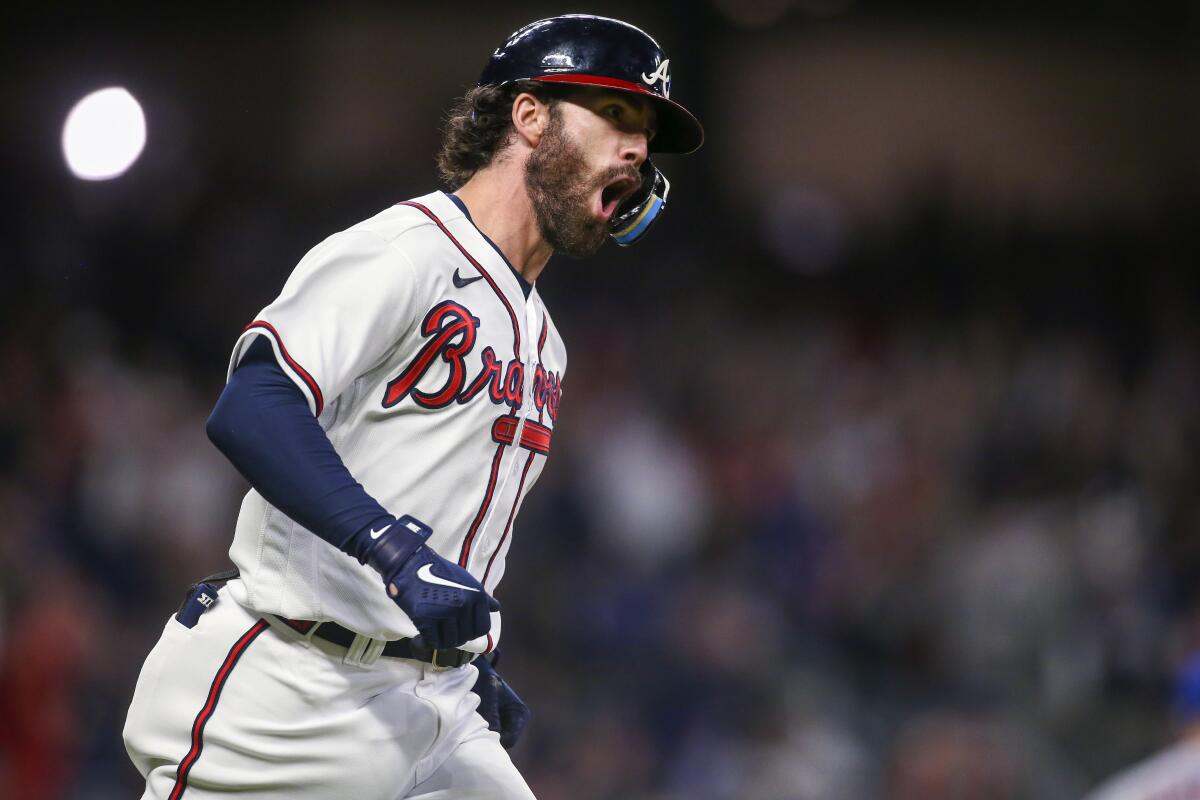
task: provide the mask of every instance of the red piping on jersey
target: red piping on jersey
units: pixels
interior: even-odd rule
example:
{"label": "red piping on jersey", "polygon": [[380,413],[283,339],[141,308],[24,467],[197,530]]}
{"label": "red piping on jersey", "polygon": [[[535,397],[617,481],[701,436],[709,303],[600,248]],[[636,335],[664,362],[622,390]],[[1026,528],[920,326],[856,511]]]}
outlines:
{"label": "red piping on jersey", "polygon": [[314,398],[316,410],[316,416],[320,415],[323,409],[323,396],[316,381],[288,352],[282,341],[281,337],[274,327],[269,323],[261,320],[257,320],[246,326],[244,332],[256,328],[265,329],[274,338],[285,361],[302,379],[308,387]]}
{"label": "red piping on jersey", "polygon": [[431,210],[425,206],[414,201],[405,201],[397,204],[413,207],[419,210],[432,220],[486,280],[507,310],[511,320],[514,334],[514,354],[519,360],[520,356],[520,332],[516,315],[511,305],[490,274],[467,250],[454,236]]}
{"label": "red piping on jersey", "polygon": [[[549,455],[552,429],[531,420],[526,420],[520,439],[520,446],[543,455]],[[497,419],[493,425],[492,436],[494,441],[510,444],[514,441],[517,425],[516,417],[504,416]]]}
{"label": "red piping on jersey", "polygon": [[[521,476],[515,499],[502,536],[486,567],[482,583],[486,584],[491,568],[503,545],[510,531],[521,496],[525,480],[537,451],[548,456],[552,430],[540,424],[543,412],[539,410],[539,424],[528,419],[521,435],[521,445],[531,450]],[[503,417],[497,420],[493,427],[493,438],[500,438],[503,434],[502,428],[507,428],[507,440],[511,442],[515,432],[515,418]],[[539,338],[537,349],[539,363],[548,333],[548,318],[543,311],[542,329]],[[544,450],[537,447],[544,439]],[[489,652],[491,648],[491,639],[489,634]]]}
{"label": "red piping on jersey", "polygon": [[469,558],[471,545],[492,500],[503,452],[508,443],[501,442],[498,447],[492,463],[488,482],[483,500],[478,512],[465,538],[460,552],[459,565],[466,569]]}
{"label": "red piping on jersey", "polygon": [[[463,255],[482,275],[505,307],[510,317],[514,334],[514,356],[520,359],[520,330],[516,315],[511,305],[490,274],[467,250],[446,227],[438,217],[427,207],[414,201],[406,201],[397,204],[416,208],[433,221]],[[465,568],[469,560],[471,545],[485,516],[493,497],[505,443],[500,443],[493,460],[485,493],[481,506],[464,540],[460,553],[459,565]]]}
{"label": "red piping on jersey", "polygon": [[[536,455],[536,452],[530,452],[523,470],[517,490],[516,495],[501,538],[489,560],[481,583],[486,584],[493,563],[500,551],[510,531],[518,506],[521,501],[521,495],[525,480]],[[527,425],[533,423],[527,421]]]}
{"label": "red piping on jersey", "polygon": [[203,746],[203,731],[214,712],[225,684],[233,669],[252,641],[269,626],[265,620],[260,619],[246,631],[232,647],[213,680],[206,702],[197,716],[192,727],[191,740],[191,748],[180,763],[175,784],[168,800],[178,800],[185,791],[189,772],[200,756]]}
{"label": "red piping on jersey", "polygon": [[[543,309],[542,329],[539,338],[537,350],[539,365],[541,365],[543,348],[547,339],[548,331],[548,317]],[[539,422],[542,421],[545,408],[544,404],[539,410]]]}

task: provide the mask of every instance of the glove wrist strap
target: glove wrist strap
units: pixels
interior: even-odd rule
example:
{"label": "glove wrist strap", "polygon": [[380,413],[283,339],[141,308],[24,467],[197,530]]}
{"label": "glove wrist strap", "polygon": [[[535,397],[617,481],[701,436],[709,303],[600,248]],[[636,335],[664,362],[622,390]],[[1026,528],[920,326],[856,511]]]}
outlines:
{"label": "glove wrist strap", "polygon": [[353,542],[356,546],[352,553],[363,563],[368,564],[386,578],[397,571],[404,562],[423,546],[432,532],[432,528],[409,514],[398,518],[382,518],[356,535]]}

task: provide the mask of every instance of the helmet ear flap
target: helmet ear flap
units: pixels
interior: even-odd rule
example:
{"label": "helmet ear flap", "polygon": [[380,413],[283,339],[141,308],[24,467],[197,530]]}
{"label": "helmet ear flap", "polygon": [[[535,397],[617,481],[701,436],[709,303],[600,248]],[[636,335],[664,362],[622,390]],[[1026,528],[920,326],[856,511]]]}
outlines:
{"label": "helmet ear flap", "polygon": [[641,166],[642,182],[638,189],[619,207],[609,223],[610,236],[619,246],[629,246],[640,240],[665,208],[670,185],[662,172],[647,159]]}

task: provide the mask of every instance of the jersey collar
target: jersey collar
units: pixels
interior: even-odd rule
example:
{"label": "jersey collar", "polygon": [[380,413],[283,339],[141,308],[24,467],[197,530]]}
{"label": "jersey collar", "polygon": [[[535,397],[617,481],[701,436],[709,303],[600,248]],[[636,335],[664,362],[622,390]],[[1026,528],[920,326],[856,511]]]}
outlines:
{"label": "jersey collar", "polygon": [[442,193],[455,204],[480,235],[495,251],[507,266],[517,280],[523,294],[528,300],[534,285],[526,280],[515,268],[497,245],[475,224],[465,203],[456,195],[452,193]]}

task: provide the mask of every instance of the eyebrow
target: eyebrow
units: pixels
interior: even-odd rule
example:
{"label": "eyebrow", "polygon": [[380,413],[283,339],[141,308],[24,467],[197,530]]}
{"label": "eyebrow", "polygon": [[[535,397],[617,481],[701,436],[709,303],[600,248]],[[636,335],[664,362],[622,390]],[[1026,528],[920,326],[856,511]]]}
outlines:
{"label": "eyebrow", "polygon": [[657,134],[659,129],[657,110],[647,98],[627,92],[610,90],[600,96],[602,103],[607,103],[620,101],[625,103],[640,113],[644,113],[648,117],[646,129],[650,131],[651,137]]}

